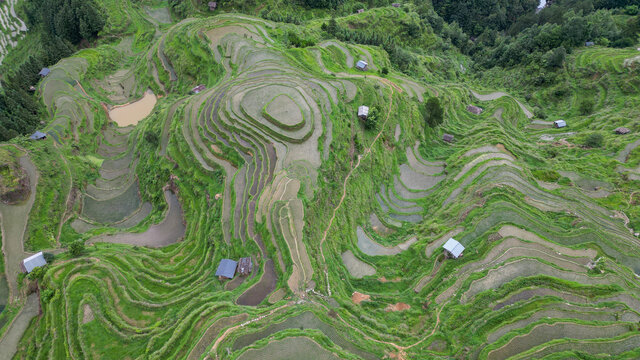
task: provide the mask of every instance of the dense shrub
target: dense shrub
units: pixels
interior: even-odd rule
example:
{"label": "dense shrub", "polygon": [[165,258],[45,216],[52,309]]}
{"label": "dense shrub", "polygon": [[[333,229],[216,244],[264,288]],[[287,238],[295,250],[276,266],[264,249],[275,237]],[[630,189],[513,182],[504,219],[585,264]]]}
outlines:
{"label": "dense shrub", "polygon": [[598,133],[593,133],[589,135],[588,135],[584,142],[584,145],[588,147],[594,148],[598,148],[602,146],[604,141],[604,138],[602,134]]}

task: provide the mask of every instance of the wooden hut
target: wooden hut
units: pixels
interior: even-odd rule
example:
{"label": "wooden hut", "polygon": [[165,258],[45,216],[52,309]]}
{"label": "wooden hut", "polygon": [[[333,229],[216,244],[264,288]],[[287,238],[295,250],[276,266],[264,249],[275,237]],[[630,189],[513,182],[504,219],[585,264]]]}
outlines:
{"label": "wooden hut", "polygon": [[619,127],[615,129],[615,133],[620,135],[624,135],[629,133],[630,131],[631,130],[625,127]]}
{"label": "wooden hut", "polygon": [[252,271],[252,259],[249,257],[239,258],[237,269],[237,273],[242,276],[244,276],[249,275]]}

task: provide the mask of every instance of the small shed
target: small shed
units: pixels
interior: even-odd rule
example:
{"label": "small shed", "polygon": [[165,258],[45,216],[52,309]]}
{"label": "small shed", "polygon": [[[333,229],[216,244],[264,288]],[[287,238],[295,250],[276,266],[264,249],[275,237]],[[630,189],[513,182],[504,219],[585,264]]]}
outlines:
{"label": "small shed", "polygon": [[467,111],[468,111],[476,115],[478,115],[482,113],[483,109],[479,107],[471,105],[467,106]]}
{"label": "small shed", "polygon": [[450,238],[444,245],[443,247],[446,253],[450,256],[455,259],[459,258],[464,250],[464,246],[454,239]]}
{"label": "small shed", "polygon": [[36,87],[34,86],[30,86],[29,89],[30,92],[34,92],[36,91]]}
{"label": "small shed", "polygon": [[454,141],[454,136],[450,134],[448,134],[444,133],[442,139],[444,140],[442,141],[448,142],[450,143]]}
{"label": "small shed", "polygon": [[237,267],[237,262],[233,260],[229,259],[222,259],[220,262],[215,275],[221,280],[224,279],[231,279],[234,277]]}
{"label": "small shed", "polygon": [[596,44],[592,41],[587,41],[586,43],[585,41],[585,46],[590,47],[590,46],[594,46]]}
{"label": "small shed", "polygon": [[400,3],[392,3],[392,6],[396,8],[399,8],[400,7]]}
{"label": "small shed", "polygon": [[631,130],[625,127],[619,127],[615,129],[615,133],[620,135],[624,135],[629,133],[630,131]]}
{"label": "small shed", "polygon": [[364,9],[358,9],[357,11],[358,15],[359,13],[363,13],[364,11]]}
{"label": "small shed", "polygon": [[217,2],[209,2],[208,5],[210,11],[214,11],[217,7]]}
{"label": "small shed", "polygon": [[43,252],[38,252],[40,253],[35,254],[24,259],[21,264],[21,267],[24,272],[29,273],[35,269],[35,268],[43,266],[47,264],[47,263],[43,255]]}
{"label": "small shed", "polygon": [[206,86],[203,84],[201,84],[196,86],[190,91],[194,94],[197,94],[202,91],[206,89]]}
{"label": "small shed", "polygon": [[365,119],[367,118],[369,111],[369,107],[363,105],[358,108],[358,117],[364,120]]}
{"label": "small shed", "polygon": [[47,135],[48,134],[38,131],[37,131],[31,135],[30,138],[32,140],[39,140],[46,139]]}
{"label": "small shed", "polygon": [[252,272],[252,259],[249,257],[239,258],[237,269],[238,274],[242,276],[246,276]]}
{"label": "small shed", "polygon": [[45,67],[46,68],[42,68],[42,69],[39,73],[39,74],[41,77],[45,77],[50,74],[50,69]]}
{"label": "small shed", "polygon": [[553,122],[554,127],[557,128],[562,128],[567,126],[566,121],[564,120],[557,120]]}
{"label": "small shed", "polygon": [[368,65],[368,63],[367,62],[363,60],[359,60],[356,64],[356,66],[355,66],[358,70],[365,71],[367,69]]}

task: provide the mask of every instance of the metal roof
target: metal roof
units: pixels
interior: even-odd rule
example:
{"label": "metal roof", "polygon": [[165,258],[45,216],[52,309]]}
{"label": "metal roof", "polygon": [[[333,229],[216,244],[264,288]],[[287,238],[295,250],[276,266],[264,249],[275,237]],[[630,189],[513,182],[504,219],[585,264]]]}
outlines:
{"label": "metal roof", "polygon": [[461,255],[465,248],[459,242],[452,238],[451,238],[444,244],[443,248],[451,254],[454,258],[458,258]]}
{"label": "metal roof", "polygon": [[368,63],[367,62],[363,60],[359,60],[356,64],[356,68],[361,69],[365,69],[368,65]]}
{"label": "metal roof", "polygon": [[44,259],[43,252],[38,253],[24,259],[23,262],[24,267],[28,273],[29,273],[35,268],[43,266],[47,264],[46,260]]}
{"label": "metal roof", "polygon": [[42,69],[39,73],[39,75],[43,76],[47,76],[50,72],[50,69],[45,67],[45,68]]}
{"label": "metal roof", "polygon": [[358,108],[358,116],[368,116],[369,111],[369,107],[363,105]]}
{"label": "metal roof", "polygon": [[563,120],[556,120],[555,122],[554,120],[554,125],[559,128],[561,127],[565,127],[567,125],[565,121]]}
{"label": "metal roof", "polygon": [[48,134],[38,131],[37,131],[29,137],[33,140],[38,140],[46,137],[47,135]]}
{"label": "metal roof", "polygon": [[218,267],[215,275],[225,277],[230,279],[234,277],[236,270],[237,266],[237,262],[233,260],[229,259],[222,259]]}

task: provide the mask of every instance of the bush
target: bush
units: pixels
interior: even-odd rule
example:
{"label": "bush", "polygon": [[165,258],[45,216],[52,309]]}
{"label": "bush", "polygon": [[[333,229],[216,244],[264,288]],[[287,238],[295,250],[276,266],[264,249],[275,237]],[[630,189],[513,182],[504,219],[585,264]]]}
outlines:
{"label": "bush", "polygon": [[604,138],[602,134],[598,133],[592,133],[585,139],[584,144],[585,146],[593,148],[598,148],[602,146],[604,141]]}
{"label": "bush", "polygon": [[376,106],[375,106],[371,108],[367,117],[364,121],[364,125],[365,129],[369,130],[373,130],[378,128],[379,119],[380,113],[380,109]]}
{"label": "bush", "polygon": [[567,185],[567,186],[572,184],[571,180],[567,177],[562,176],[558,181],[558,184],[563,185]]}
{"label": "bush", "polygon": [[85,247],[84,242],[83,242],[79,240],[74,242],[69,246],[69,250],[70,254],[74,257],[77,257],[83,254],[85,249]]}
{"label": "bush", "polygon": [[533,176],[537,179],[542,181],[549,182],[553,182],[557,181],[560,177],[560,174],[554,170],[546,169],[537,169],[532,171]]}
{"label": "bush", "polygon": [[49,263],[53,262],[55,258],[55,255],[51,253],[47,252],[43,252],[43,256],[46,262]]}
{"label": "bush", "polygon": [[47,266],[45,265],[46,266],[37,267],[32,270],[27,276],[28,279],[33,280],[42,280],[47,270]]}
{"label": "bush", "polygon": [[579,110],[582,115],[586,115],[590,114],[593,110],[594,106],[594,104],[593,100],[589,99],[583,99],[580,104],[579,106]]}

